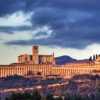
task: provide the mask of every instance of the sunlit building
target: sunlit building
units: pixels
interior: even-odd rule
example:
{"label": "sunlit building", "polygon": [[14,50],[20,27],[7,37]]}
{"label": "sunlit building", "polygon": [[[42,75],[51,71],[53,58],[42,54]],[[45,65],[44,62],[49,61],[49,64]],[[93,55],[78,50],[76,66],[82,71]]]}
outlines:
{"label": "sunlit building", "polygon": [[38,46],[33,46],[32,49],[32,55],[24,54],[23,54],[19,56],[18,57],[18,63],[29,64],[55,64],[55,61],[54,54],[50,55],[39,55]]}
{"label": "sunlit building", "polygon": [[12,75],[19,75],[26,76],[30,73],[34,75],[37,75],[35,74],[39,73],[44,77],[48,75],[59,75],[64,78],[69,78],[75,75],[86,74],[98,74],[99,76],[100,72],[100,56],[98,55],[94,56],[92,61],[92,59],[91,59],[86,62],[79,62],[69,63],[62,65],[57,65],[55,59],[54,54],[50,55],[43,55],[39,54],[39,47],[37,46],[33,46],[32,49],[32,55],[24,54],[19,55],[18,58],[18,62],[16,63],[11,64],[7,65],[0,65],[0,77],[6,77]]}

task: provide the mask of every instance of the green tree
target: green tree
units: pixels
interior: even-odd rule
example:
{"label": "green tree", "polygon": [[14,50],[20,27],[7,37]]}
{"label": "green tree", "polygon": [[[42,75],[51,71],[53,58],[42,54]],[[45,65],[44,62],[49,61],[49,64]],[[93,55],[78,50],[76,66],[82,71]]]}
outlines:
{"label": "green tree", "polygon": [[39,92],[36,90],[34,92],[33,90],[32,96],[32,100],[41,100],[41,96]]}
{"label": "green tree", "polygon": [[54,98],[52,94],[48,94],[46,97],[46,100],[54,100]]}

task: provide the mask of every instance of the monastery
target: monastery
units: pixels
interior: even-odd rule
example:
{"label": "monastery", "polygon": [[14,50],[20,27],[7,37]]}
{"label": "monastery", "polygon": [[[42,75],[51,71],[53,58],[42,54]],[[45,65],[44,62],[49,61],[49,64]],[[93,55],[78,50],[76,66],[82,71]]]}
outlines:
{"label": "monastery", "polygon": [[57,65],[55,59],[54,54],[50,55],[39,55],[39,47],[37,46],[33,46],[32,49],[32,55],[24,54],[19,55],[18,58],[18,62],[16,63],[11,64],[7,65],[0,65],[0,78],[9,76],[13,75],[17,75],[26,76],[30,73],[33,75],[35,75],[39,73],[40,74],[44,77],[48,75],[59,75],[64,78],[69,78],[75,75],[86,74],[98,74],[99,76],[100,72],[100,55],[95,56],[95,59],[94,60],[90,60],[87,62],[81,62],[81,63],[79,62],[69,63],[62,65]]}

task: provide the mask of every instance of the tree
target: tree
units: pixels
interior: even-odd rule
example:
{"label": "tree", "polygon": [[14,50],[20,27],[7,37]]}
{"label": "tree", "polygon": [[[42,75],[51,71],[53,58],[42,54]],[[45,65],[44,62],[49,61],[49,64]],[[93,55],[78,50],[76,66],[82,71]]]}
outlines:
{"label": "tree", "polygon": [[32,94],[32,100],[41,100],[41,96],[39,92],[36,90],[34,90]]}
{"label": "tree", "polygon": [[41,100],[41,94],[40,96],[39,92],[35,91],[31,94],[32,93],[14,93],[10,96],[5,99],[7,100]]}
{"label": "tree", "polygon": [[63,100],[61,96],[58,97],[53,100]]}
{"label": "tree", "polygon": [[89,61],[92,61],[92,57],[91,58],[90,56]]}
{"label": "tree", "polygon": [[52,94],[49,94],[46,96],[46,100],[54,100],[54,99]]}

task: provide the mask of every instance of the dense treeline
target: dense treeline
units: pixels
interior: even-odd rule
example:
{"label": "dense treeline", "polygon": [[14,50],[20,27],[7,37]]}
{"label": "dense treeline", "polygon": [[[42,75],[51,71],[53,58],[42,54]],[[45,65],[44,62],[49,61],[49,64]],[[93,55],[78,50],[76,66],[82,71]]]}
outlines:
{"label": "dense treeline", "polygon": [[56,97],[52,95],[54,94],[49,94],[46,96],[44,96],[37,91],[33,91],[32,93],[14,93],[10,96],[5,99],[8,100],[100,100],[100,90],[96,90],[98,91],[94,94],[90,94],[82,96],[83,95],[76,94],[72,94],[74,95],[66,93],[64,96],[62,96]]}

